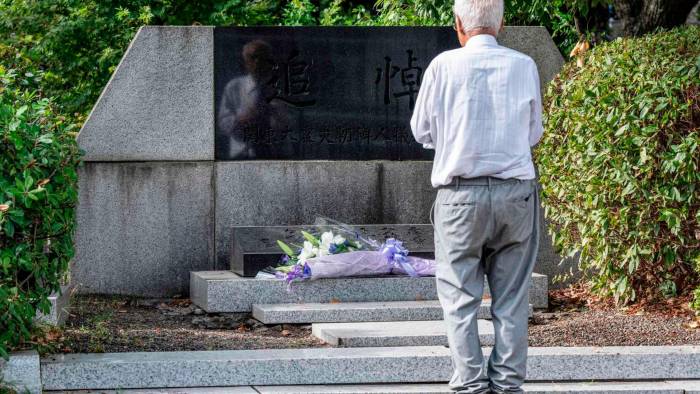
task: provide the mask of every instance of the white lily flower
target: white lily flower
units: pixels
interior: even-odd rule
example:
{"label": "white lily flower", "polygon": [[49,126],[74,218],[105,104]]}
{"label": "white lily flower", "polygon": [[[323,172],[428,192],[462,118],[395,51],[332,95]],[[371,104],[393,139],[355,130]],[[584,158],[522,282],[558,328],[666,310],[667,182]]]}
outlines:
{"label": "white lily flower", "polygon": [[306,262],[307,259],[316,257],[318,254],[318,248],[314,247],[312,243],[308,241],[304,241],[303,247],[298,257],[298,260],[303,263]]}
{"label": "white lily flower", "polygon": [[328,246],[333,243],[334,237],[333,233],[329,231],[330,232],[324,232],[321,236],[321,245],[326,245]]}
{"label": "white lily flower", "polygon": [[304,240],[302,252],[303,251],[307,252],[307,254],[311,254],[311,255],[315,254],[314,251],[315,247],[314,246],[311,242],[307,241],[305,241]]}
{"label": "white lily flower", "polygon": [[334,240],[334,236],[332,232],[326,232],[321,235],[321,237],[319,249],[320,256],[325,256],[331,254],[330,250]]}
{"label": "white lily flower", "polygon": [[337,245],[341,245],[345,243],[346,241],[346,239],[340,235],[335,235],[332,242]]}

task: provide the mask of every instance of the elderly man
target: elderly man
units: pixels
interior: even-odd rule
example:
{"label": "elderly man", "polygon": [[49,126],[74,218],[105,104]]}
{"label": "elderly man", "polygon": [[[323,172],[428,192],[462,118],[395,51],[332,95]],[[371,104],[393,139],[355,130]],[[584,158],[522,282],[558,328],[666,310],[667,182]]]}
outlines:
{"label": "elderly man", "polygon": [[[438,295],[442,305],[455,369],[450,385],[453,390],[466,393],[521,393],[526,372],[528,320],[528,287],[538,247],[538,195],[530,147],[536,145],[542,134],[540,86],[536,64],[528,56],[498,45],[496,37],[503,24],[503,0],[455,0],[455,28],[462,48],[445,52],[436,57],[426,69],[411,122],[414,138],[426,148],[435,150],[431,181],[438,190],[434,208],[435,241]],[[477,315],[484,289],[484,274],[488,280],[495,336],[495,345],[485,365],[480,345],[477,324]]]}

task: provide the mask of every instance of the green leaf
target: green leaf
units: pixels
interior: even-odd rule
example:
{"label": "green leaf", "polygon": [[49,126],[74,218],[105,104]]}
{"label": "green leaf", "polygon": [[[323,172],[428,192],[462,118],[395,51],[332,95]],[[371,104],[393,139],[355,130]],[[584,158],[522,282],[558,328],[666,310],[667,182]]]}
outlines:
{"label": "green leaf", "polygon": [[616,136],[620,136],[624,134],[628,130],[630,125],[628,124],[624,124],[623,126],[619,127],[617,131],[613,134]]}
{"label": "green leaf", "polygon": [[15,113],[15,117],[19,118],[28,110],[28,106],[27,105],[23,105],[17,109]]}
{"label": "green leaf", "polygon": [[10,238],[14,236],[15,232],[15,228],[13,222],[8,220],[8,221],[5,222],[4,227],[4,231],[6,236],[10,237]]}
{"label": "green leaf", "polygon": [[308,241],[314,246],[319,246],[320,244],[319,240],[311,234],[305,231],[301,231],[302,234],[304,238]]}
{"label": "green leaf", "polygon": [[49,144],[53,143],[53,138],[51,134],[44,134],[39,137],[38,142],[45,144]]}
{"label": "green leaf", "polygon": [[277,243],[280,248],[287,256],[291,257],[295,257],[296,255],[292,248],[285,243],[279,240],[278,239]]}

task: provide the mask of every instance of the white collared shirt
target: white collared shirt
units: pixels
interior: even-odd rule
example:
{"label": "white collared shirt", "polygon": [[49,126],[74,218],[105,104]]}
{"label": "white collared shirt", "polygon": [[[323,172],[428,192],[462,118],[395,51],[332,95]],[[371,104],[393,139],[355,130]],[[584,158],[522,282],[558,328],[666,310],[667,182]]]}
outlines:
{"label": "white collared shirt", "polygon": [[534,61],[526,55],[499,45],[492,35],[478,35],[469,39],[464,47],[444,52],[434,58],[425,71],[411,121],[411,126],[415,139],[427,149],[436,149],[431,179],[433,187],[449,184],[454,177],[471,178],[485,176],[500,178],[535,179],[535,172],[530,148],[538,142],[543,133],[539,75]]}

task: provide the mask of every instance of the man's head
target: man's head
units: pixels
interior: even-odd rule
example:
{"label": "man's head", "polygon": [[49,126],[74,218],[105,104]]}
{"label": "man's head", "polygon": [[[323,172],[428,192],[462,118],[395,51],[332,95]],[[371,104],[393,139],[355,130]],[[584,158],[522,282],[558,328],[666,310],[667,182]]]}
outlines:
{"label": "man's head", "polygon": [[242,51],[242,55],[246,71],[256,79],[261,79],[266,77],[271,71],[274,66],[273,50],[269,43],[259,39],[256,39],[245,44]]}
{"label": "man's head", "polygon": [[496,36],[503,25],[504,5],[503,0],[456,0],[453,9],[455,16],[455,27],[458,33],[460,42],[463,46],[469,38],[475,35],[482,34],[489,34]]}

